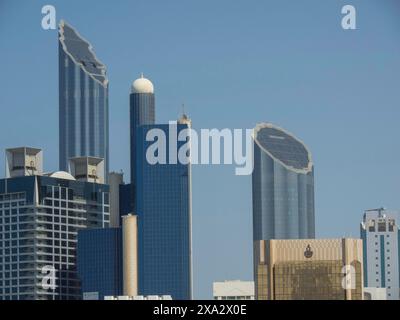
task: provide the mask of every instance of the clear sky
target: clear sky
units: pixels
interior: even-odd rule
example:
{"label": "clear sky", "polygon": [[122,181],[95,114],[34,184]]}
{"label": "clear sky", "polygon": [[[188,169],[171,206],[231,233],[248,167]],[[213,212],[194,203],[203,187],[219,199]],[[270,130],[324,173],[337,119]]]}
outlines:
{"label": "clear sky", "polygon": [[[8,147],[27,145],[44,148],[44,164],[47,171],[56,170],[58,165],[58,60],[57,31],[41,29],[42,5],[51,4],[57,8],[57,21],[64,19],[78,29],[81,34],[91,42],[98,57],[107,67],[110,84],[110,154],[112,170],[122,170],[129,176],[129,91],[131,82],[143,72],[155,85],[157,123],[177,119],[183,101],[195,128],[253,128],[256,123],[266,121],[275,123],[293,133],[307,144],[312,153],[315,164],[316,198],[316,229],[318,237],[359,236],[359,225],[364,209],[384,206],[391,209],[400,209],[400,18],[400,2],[396,0],[340,0],[268,1],[230,0],[112,1],[0,0],[0,151]],[[194,290],[196,298],[212,298],[212,281],[228,279],[252,280],[252,233],[251,176],[235,177],[233,166],[195,166],[193,172],[193,218]],[[357,12],[357,30],[342,30],[341,25],[341,7],[346,4],[355,5]],[[4,156],[0,156],[0,167],[4,169]]]}

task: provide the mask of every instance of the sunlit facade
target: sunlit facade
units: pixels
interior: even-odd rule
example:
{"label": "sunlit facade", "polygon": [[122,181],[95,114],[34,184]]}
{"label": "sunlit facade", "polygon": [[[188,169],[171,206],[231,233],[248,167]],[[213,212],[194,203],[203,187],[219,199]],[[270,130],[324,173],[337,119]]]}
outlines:
{"label": "sunlit facade", "polygon": [[255,249],[258,253],[256,280],[256,296],[258,300],[363,300],[363,264],[362,241],[358,239],[323,239],[319,240],[309,239],[301,240],[279,240],[259,241],[255,243]]}

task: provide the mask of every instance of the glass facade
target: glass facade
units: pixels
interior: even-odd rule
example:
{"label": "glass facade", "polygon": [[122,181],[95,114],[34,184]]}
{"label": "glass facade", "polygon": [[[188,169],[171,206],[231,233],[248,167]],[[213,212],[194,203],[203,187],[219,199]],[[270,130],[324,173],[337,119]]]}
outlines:
{"label": "glass facade", "polygon": [[59,165],[61,171],[69,171],[68,162],[71,157],[88,156],[103,158],[105,162],[104,171],[104,176],[107,180],[109,164],[109,126],[108,93],[108,83],[105,66],[97,59],[90,44],[84,39],[70,26],[61,21],[59,33],[59,149]]}
{"label": "glass facade", "polygon": [[131,199],[131,210],[128,212],[135,212],[135,205],[136,175],[136,163],[137,143],[142,144],[142,140],[137,140],[137,128],[143,125],[151,125],[155,123],[155,98],[154,93],[136,93],[134,92],[130,94],[130,138],[131,144],[130,148],[131,156],[130,162],[131,168],[131,186],[130,186],[132,195],[130,201]]}
{"label": "glass facade", "polygon": [[303,239],[315,237],[314,196],[314,175],[311,155],[304,144],[282,129],[269,124],[262,124],[255,127],[254,160],[254,169],[252,177],[253,209],[253,241],[275,239]]}
{"label": "glass facade", "polygon": [[[319,261],[297,262],[279,263],[275,264],[273,269],[274,285],[274,300],[346,300],[346,292],[343,288],[343,262],[341,261]],[[352,300],[362,300],[362,280],[361,263],[355,262],[356,285],[352,293]]]}
{"label": "glass facade", "polygon": [[86,295],[90,293],[92,297],[97,295],[98,299],[103,300],[105,296],[117,296],[122,295],[122,232],[121,228],[105,228],[103,229],[80,230],[78,234],[78,247],[77,251],[78,273],[81,284],[81,291],[84,299],[87,299]]}
{"label": "glass facade", "polygon": [[262,240],[258,242],[258,256],[256,262],[256,276],[255,283],[257,300],[363,300],[363,291],[362,240],[345,238],[343,239],[317,239],[275,240]]}
{"label": "glass facade", "polygon": [[[149,164],[146,159],[146,150],[153,142],[146,142],[146,135],[149,130],[156,128],[164,132],[167,138],[167,160],[169,155],[168,148],[169,125],[145,125],[137,128],[136,145],[137,154],[136,163],[136,203],[138,219],[139,257],[139,295],[171,295],[173,299],[184,300],[192,298],[192,267],[191,244],[191,169],[190,164],[186,165],[180,163],[174,164]],[[188,128],[188,124],[177,124],[177,132]],[[178,149],[186,142],[177,142]]]}
{"label": "glass facade", "polygon": [[[84,228],[100,228],[108,226],[109,220],[109,207],[108,186],[42,176],[27,176],[0,180],[0,300],[67,300],[80,298],[80,290],[76,265],[76,251],[78,231]],[[45,276],[49,276],[45,268],[51,268],[55,274],[55,288],[46,288],[42,283]]]}
{"label": "glass facade", "polygon": [[[119,186],[120,200],[119,198],[120,216],[120,220],[122,216],[134,213],[133,208],[133,199],[132,188],[132,184],[122,184]],[[120,225],[122,225],[121,219],[120,221]]]}

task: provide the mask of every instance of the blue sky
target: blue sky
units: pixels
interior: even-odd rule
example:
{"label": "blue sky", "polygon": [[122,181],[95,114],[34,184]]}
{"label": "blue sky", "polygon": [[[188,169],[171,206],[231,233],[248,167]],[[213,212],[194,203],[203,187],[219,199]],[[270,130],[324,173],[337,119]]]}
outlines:
{"label": "blue sky", "polygon": [[[400,122],[400,3],[395,0],[382,0],[226,1],[186,1],[182,0],[160,1],[30,1],[0,0],[0,151],[8,147],[27,145],[43,148],[46,171],[56,170],[58,165],[58,51],[56,30],[45,31],[41,27],[41,7],[46,4],[55,5],[57,12],[57,21],[64,18],[91,42],[99,59],[106,64],[110,83],[110,136],[111,170],[123,170],[129,178],[129,90],[131,82],[143,72],[155,85],[157,123],[176,119],[184,101],[195,128],[253,128],[257,122],[272,122],[295,134],[309,146],[315,163],[316,195],[316,229],[318,237],[359,236],[359,225],[364,209],[385,206],[392,209],[400,209]],[[211,298],[214,280],[252,279],[252,241],[251,176],[235,177],[233,166],[195,166],[193,172],[193,215],[194,289],[196,298]],[[355,5],[357,12],[357,30],[342,30],[341,25],[341,7],[346,4]],[[4,168],[4,157],[0,156],[0,167]]]}

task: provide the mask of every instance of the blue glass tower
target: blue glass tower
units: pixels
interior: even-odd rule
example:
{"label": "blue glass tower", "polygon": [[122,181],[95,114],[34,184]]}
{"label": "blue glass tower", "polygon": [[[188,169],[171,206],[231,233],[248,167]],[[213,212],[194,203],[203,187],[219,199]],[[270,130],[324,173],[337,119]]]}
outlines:
{"label": "blue glass tower", "polygon": [[140,78],[136,79],[132,84],[130,98],[130,139],[131,147],[130,145],[131,159],[131,185],[130,185],[132,197],[131,195],[130,203],[132,211],[135,211],[136,169],[137,137],[136,136],[138,127],[142,125],[150,125],[155,123],[155,104],[154,87],[150,80],[144,78],[142,73]]}
{"label": "blue glass tower", "polygon": [[115,296],[122,295],[123,274],[122,267],[122,232],[121,228],[106,228],[102,229],[81,230],[78,234],[77,257],[78,273],[81,284],[81,291],[84,299],[103,300],[105,296]]}
{"label": "blue glass tower", "polygon": [[254,241],[276,239],[303,239],[315,237],[314,196],[314,171],[310,152],[302,142],[286,131],[269,123],[257,125],[254,131],[254,169],[252,177],[253,203],[253,233]]}
{"label": "blue glass tower", "polygon": [[[136,143],[137,156],[136,161],[136,212],[138,216],[139,264],[139,295],[171,295],[173,299],[185,300],[192,298],[192,265],[191,242],[191,164],[150,164],[146,158],[146,150],[153,142],[146,141],[146,134],[153,129],[160,129],[167,136],[166,155],[168,160],[170,146],[168,140],[169,132],[174,125],[144,125],[137,128]],[[177,134],[190,126],[190,122],[182,123],[175,124]],[[175,148],[180,149],[185,142],[177,142],[177,146],[171,146],[172,152],[177,152]]]}
{"label": "blue glass tower", "polygon": [[96,57],[90,44],[78,34],[78,32],[62,20],[59,29],[59,164],[60,170],[68,171],[68,162],[71,157],[89,156],[103,158],[105,162],[104,169],[104,176],[107,180],[109,164],[109,131],[108,98],[108,80],[106,76],[106,68]]}

